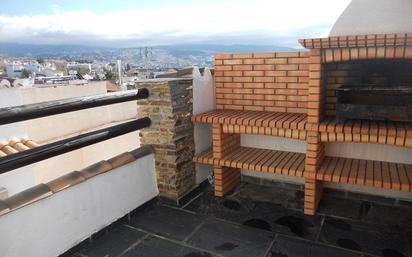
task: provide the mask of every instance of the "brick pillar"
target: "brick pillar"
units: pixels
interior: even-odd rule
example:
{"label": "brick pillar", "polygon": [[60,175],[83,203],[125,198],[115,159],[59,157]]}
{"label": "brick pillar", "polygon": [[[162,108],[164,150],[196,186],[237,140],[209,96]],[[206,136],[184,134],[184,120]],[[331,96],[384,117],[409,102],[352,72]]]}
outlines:
{"label": "brick pillar", "polygon": [[[316,180],[316,174],[324,158],[325,148],[325,144],[320,141],[320,133],[316,131],[307,131],[307,146],[305,166],[305,200],[304,213],[308,215],[314,215],[320,200],[322,192],[322,182]],[[313,49],[310,51],[309,64],[309,74],[308,107],[308,123],[318,125],[323,117],[325,98],[324,90],[322,87],[322,76],[321,53],[320,49]]]}
{"label": "brick pillar", "polygon": [[[223,133],[222,125],[218,124],[213,124],[212,131],[213,158],[221,159],[222,158],[229,153],[240,147],[240,134],[231,134]],[[214,163],[214,174],[215,192],[215,196],[223,196],[239,184],[241,179],[240,172],[240,168],[230,168],[224,167],[217,165],[220,163]]]}
{"label": "brick pillar", "polygon": [[148,100],[138,101],[138,117],[150,117],[152,121],[151,127],[142,129],[140,133],[140,139],[141,145],[153,145],[155,152],[155,163],[157,178],[157,183],[161,196],[177,201],[188,192],[195,187],[195,173],[194,164],[192,160],[194,153],[193,125],[191,119],[193,107],[192,102],[193,98],[192,85],[192,79],[173,79],[169,80],[157,80],[145,82],[140,82],[136,84],[137,88],[147,87],[150,93]]}

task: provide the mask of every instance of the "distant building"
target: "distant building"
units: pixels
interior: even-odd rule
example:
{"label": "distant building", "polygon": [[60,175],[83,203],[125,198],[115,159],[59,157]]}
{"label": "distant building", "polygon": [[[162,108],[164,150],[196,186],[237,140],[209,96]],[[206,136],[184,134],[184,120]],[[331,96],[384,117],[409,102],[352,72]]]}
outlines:
{"label": "distant building", "polygon": [[21,77],[24,67],[22,64],[18,63],[9,63],[7,64],[6,65],[6,72],[7,76],[12,78]]}

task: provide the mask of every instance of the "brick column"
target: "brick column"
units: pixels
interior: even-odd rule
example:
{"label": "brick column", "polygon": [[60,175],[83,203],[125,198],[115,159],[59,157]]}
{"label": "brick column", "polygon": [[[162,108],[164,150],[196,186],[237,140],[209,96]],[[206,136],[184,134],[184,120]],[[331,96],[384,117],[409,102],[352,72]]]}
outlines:
{"label": "brick column", "polygon": [[194,164],[192,160],[194,153],[193,125],[191,119],[193,107],[192,103],[193,97],[191,79],[171,79],[167,80],[157,80],[137,83],[135,87],[140,88],[147,87],[150,93],[148,100],[138,101],[138,117],[150,117],[152,121],[151,127],[141,130],[140,135],[141,145],[153,145],[155,152],[155,163],[157,178],[157,183],[161,196],[177,201],[188,192],[195,187],[195,173]]}
{"label": "brick column", "polygon": [[[324,158],[325,148],[325,144],[320,141],[320,133],[316,131],[307,131],[307,146],[305,166],[305,200],[304,213],[308,215],[314,215],[320,200],[322,192],[322,182],[316,180],[316,174]],[[324,109],[325,95],[322,86],[322,76],[321,53],[320,49],[310,49],[309,66],[308,110],[308,123],[316,125],[322,120]]]}
{"label": "brick column", "polygon": [[[220,159],[229,153],[240,147],[240,134],[231,134],[223,133],[222,125],[218,124],[213,124],[212,130],[213,158]],[[240,173],[240,169],[236,168],[230,168],[219,166],[217,160],[214,164],[214,172],[215,194],[217,196],[223,196],[239,184],[241,178]]]}

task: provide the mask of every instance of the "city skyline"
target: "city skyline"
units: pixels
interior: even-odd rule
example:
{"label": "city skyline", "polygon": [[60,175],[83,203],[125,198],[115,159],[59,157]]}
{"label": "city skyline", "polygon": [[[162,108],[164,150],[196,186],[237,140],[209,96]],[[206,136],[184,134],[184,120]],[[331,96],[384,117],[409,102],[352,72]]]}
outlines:
{"label": "city skyline", "polygon": [[116,47],[130,47],[142,45],[157,45],[191,43],[250,44],[269,44],[293,47],[297,47],[296,38],[311,36],[326,36],[334,22],[347,5],[350,0],[328,1],[324,0],[304,1],[300,0],[278,1],[261,0],[255,1],[235,1],[231,0],[221,1],[190,1],[186,0],[176,1],[155,0],[151,1],[134,1],[130,0],[112,1],[89,1],[47,0],[39,2],[15,1],[3,0],[0,15],[0,42],[10,42],[36,44],[63,44],[92,45]]}

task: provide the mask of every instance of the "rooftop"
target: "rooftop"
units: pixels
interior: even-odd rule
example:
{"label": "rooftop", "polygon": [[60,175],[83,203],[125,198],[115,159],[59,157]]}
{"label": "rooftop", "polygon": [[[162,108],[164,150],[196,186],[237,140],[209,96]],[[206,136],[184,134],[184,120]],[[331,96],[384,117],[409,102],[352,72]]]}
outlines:
{"label": "rooftop", "polygon": [[222,198],[214,197],[212,187],[206,186],[196,198],[181,207],[171,206],[158,200],[154,200],[137,209],[132,215],[120,220],[109,228],[99,232],[63,256],[67,257],[122,256],[190,257],[233,256],[239,257],[246,256],[298,257],[315,256],[369,257],[378,256],[390,257],[411,256],[412,226],[410,219],[412,212],[412,207],[386,198],[362,197],[352,195],[346,196],[338,191],[330,192],[323,198],[317,216],[307,216],[303,215],[303,193],[301,186],[265,181],[266,185],[244,182],[234,191]]}

